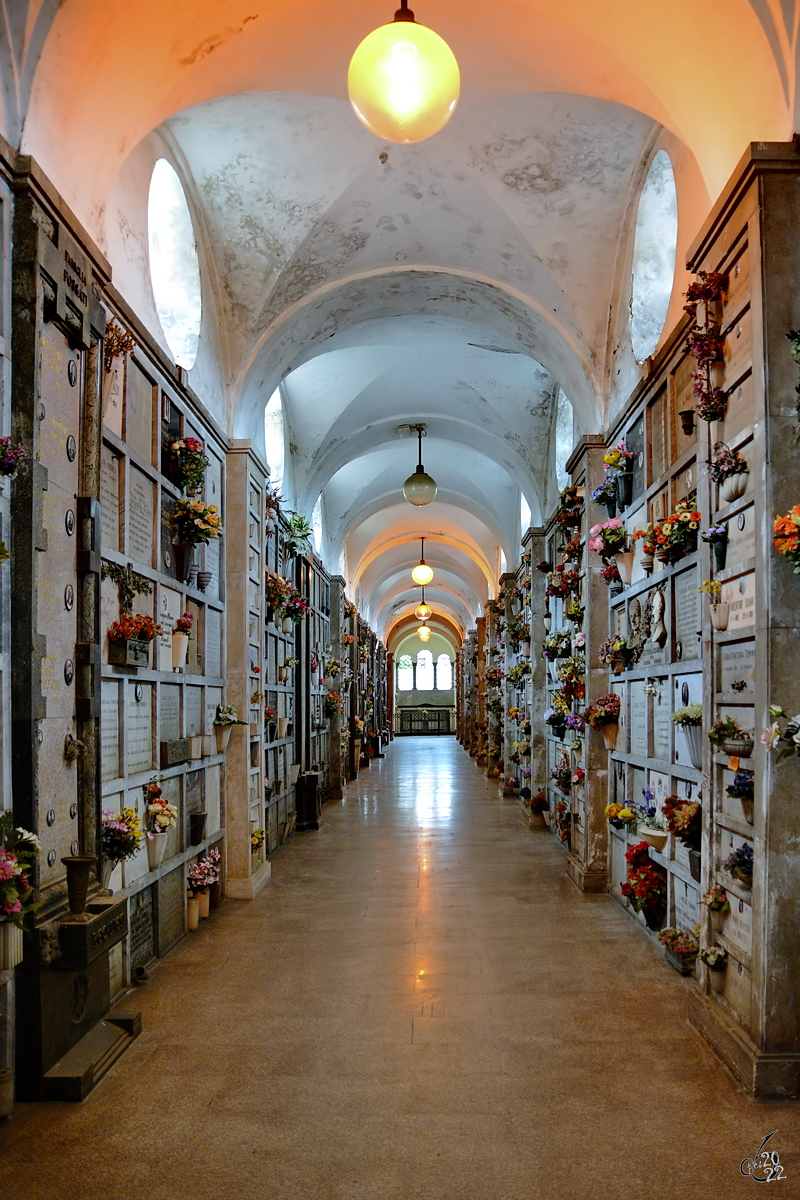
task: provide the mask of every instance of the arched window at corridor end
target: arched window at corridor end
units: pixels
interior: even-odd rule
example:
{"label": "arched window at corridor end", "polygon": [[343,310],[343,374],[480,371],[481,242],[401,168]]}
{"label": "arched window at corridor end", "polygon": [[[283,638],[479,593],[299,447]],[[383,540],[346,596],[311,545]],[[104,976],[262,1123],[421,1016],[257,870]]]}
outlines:
{"label": "arched window at corridor end", "polygon": [[631,344],[637,361],[642,362],[655,351],[665,324],[673,285],[678,231],[677,195],[672,163],[666,151],[660,150],[653,159],[641,191],[637,215],[633,254],[631,305]]}
{"label": "arched window at corridor end", "polygon": [[397,691],[409,691],[413,690],[414,682],[414,672],[413,663],[410,655],[404,654],[399,657],[397,661],[397,676],[396,681]]}
{"label": "arched window at corridor end", "polygon": [[189,370],[194,365],[199,345],[202,311],[200,270],[193,224],[182,185],[176,172],[169,162],[162,158],[155,163],[151,178],[148,199],[148,240],[150,276],[157,313],[170,351],[177,365]]}
{"label": "arched window at corridor end", "polygon": [[265,449],[270,475],[270,486],[280,491],[284,481],[285,465],[285,440],[283,406],[280,389],[276,389],[272,395],[266,407],[264,417]]}
{"label": "arched window at corridor end", "polygon": [[436,690],[441,691],[448,691],[452,689],[453,683],[452,662],[450,658],[447,654],[442,654],[438,656],[436,664]]}

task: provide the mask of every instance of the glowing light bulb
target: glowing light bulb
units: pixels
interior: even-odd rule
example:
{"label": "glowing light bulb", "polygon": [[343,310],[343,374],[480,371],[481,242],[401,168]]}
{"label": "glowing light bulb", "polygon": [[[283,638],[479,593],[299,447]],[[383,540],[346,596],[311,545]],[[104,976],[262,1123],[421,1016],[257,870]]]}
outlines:
{"label": "glowing light bulb", "polygon": [[416,566],[412,569],[412,579],[419,585],[426,585],[430,583],[433,577],[433,571],[423,560]]}
{"label": "glowing light bulb", "polygon": [[408,14],[376,29],[361,42],[353,55],[348,72],[348,94],[357,116],[368,129],[379,137],[397,143],[415,143],[432,136],[446,124],[455,109],[460,93],[460,76],[457,62],[447,43],[436,33],[415,21],[412,14]]}
{"label": "glowing light bulb", "polygon": [[416,607],[414,611],[414,615],[418,620],[426,621],[432,614],[432,610],[430,606],[425,603],[422,603]]}
{"label": "glowing light bulb", "polygon": [[431,636],[431,632],[430,628],[425,625],[421,625],[417,631],[419,639],[424,642],[429,640]]}

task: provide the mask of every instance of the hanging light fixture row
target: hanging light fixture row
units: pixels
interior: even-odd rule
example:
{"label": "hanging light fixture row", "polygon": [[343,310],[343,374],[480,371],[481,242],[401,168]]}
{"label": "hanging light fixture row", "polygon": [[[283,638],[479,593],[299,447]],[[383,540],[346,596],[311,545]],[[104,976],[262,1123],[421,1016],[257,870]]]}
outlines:
{"label": "hanging light fixture row", "polygon": [[424,140],[438,132],[453,115],[460,93],[460,76],[457,62],[447,43],[429,28],[417,23],[406,1],[402,0],[392,22],[381,26],[366,37],[357,48],[350,63],[347,82],[350,101],[360,121],[378,137],[396,143],[414,143]]}
{"label": "hanging light fixture row", "polygon": [[426,585],[430,583],[433,577],[433,571],[426,563],[424,557],[424,536],[421,539],[421,558],[419,564],[412,569],[412,578],[415,583],[419,585]]}
{"label": "hanging light fixture row", "polygon": [[432,614],[432,609],[425,602],[425,596],[424,585],[422,588],[422,602],[414,609],[414,615],[418,620],[426,621]]}
{"label": "hanging light fixture row", "polygon": [[417,430],[418,438],[418,464],[414,473],[405,480],[403,487],[403,492],[406,499],[415,506],[423,506],[429,504],[436,496],[438,488],[435,480],[425,471],[422,461],[422,437],[427,436],[425,424],[418,424],[411,427]]}
{"label": "hanging light fixture row", "polygon": [[423,624],[418,629],[417,633],[419,638],[424,642],[428,641],[431,636],[431,630],[427,625]]}

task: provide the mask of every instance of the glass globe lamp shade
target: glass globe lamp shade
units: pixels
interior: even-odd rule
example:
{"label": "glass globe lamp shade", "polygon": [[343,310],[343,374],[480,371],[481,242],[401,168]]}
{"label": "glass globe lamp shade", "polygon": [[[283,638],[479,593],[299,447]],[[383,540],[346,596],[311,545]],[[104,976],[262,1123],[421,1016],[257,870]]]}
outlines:
{"label": "glass globe lamp shade", "polygon": [[414,615],[418,620],[426,621],[432,614],[432,610],[430,606],[423,602],[415,608]]}
{"label": "glass globe lamp shade", "polygon": [[421,625],[417,631],[419,639],[424,642],[428,641],[431,636],[431,632],[430,628],[425,625]]}
{"label": "glass globe lamp shade", "polygon": [[427,505],[435,499],[437,492],[437,485],[434,479],[422,469],[418,467],[412,475],[407,478],[403,486],[403,492],[406,499],[415,506]]}
{"label": "glass globe lamp shade", "polygon": [[447,43],[433,31],[413,20],[401,19],[379,27],[366,37],[355,50],[348,71],[348,94],[357,116],[368,129],[382,139],[397,143],[415,143],[429,138],[446,124],[455,109],[460,94],[460,76],[457,62]]}
{"label": "glass globe lamp shade", "polygon": [[418,565],[413,568],[412,573],[412,578],[415,583],[423,586],[429,584],[433,577],[433,570],[422,560]]}

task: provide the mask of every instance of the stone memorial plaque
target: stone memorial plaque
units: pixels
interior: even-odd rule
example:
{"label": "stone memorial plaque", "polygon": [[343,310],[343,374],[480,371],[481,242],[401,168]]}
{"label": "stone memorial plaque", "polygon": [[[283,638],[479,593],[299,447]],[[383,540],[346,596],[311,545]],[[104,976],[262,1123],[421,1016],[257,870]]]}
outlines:
{"label": "stone memorial plaque", "polygon": [[751,975],[742,964],[729,960],[729,965],[725,972],[724,995],[726,1000],[740,1015],[746,1028],[751,1024],[751,1012],[752,994]]}
{"label": "stone memorial plaque", "polygon": [[204,549],[204,569],[211,574],[212,578],[205,593],[209,600],[219,600],[220,560],[220,543],[218,538],[208,543]]}
{"label": "stone memorial plaque", "polygon": [[187,816],[191,813],[204,811],[204,777],[205,771],[201,770],[188,771],[184,777],[184,811]]}
{"label": "stone memorial plaque", "polygon": [[726,562],[726,567],[730,567],[755,557],[755,521],[754,508],[750,506],[728,521],[728,544]]}
{"label": "stone memorial plaque", "polygon": [[222,828],[220,773],[220,765],[211,766],[206,770],[205,791],[205,804],[207,815],[206,829],[207,835],[215,833]]}
{"label": "stone memorial plaque", "polygon": [[119,532],[120,508],[119,497],[119,457],[104,444],[101,452],[100,497],[102,512],[102,544],[104,549],[120,551]]}
{"label": "stone memorial plaque", "polygon": [[644,442],[644,414],[642,414],[629,429],[625,439],[627,448],[633,455],[633,459],[630,462],[633,477],[632,484],[632,498],[640,496],[644,490],[646,468]]}
{"label": "stone memorial plaque", "polygon": [[719,651],[720,677],[719,690],[723,692],[731,692],[743,695],[752,695],[755,690],[755,641],[744,641],[720,646]]}
{"label": "stone memorial plaque", "polygon": [[133,358],[129,358],[127,364],[126,379],[125,433],[128,444],[147,462],[152,462],[153,428],[154,386],[151,380],[146,376]]}
{"label": "stone memorial plaque", "polygon": [[729,443],[733,437],[754,424],[754,384],[752,372],[743,377],[728,394],[728,408],[724,423],[724,440]]}
{"label": "stone memorial plaque", "polygon": [[731,943],[748,956],[752,953],[752,906],[729,893],[730,912],[725,922],[724,929],[724,935]]}
{"label": "stone memorial plaque", "polygon": [[655,795],[655,801],[660,813],[665,799],[670,794],[669,777],[666,773],[650,770],[649,775],[648,785]]}
{"label": "stone memorial plaque", "polygon": [[610,840],[610,859],[611,889],[616,895],[620,895],[621,885],[627,880],[627,864],[625,858],[626,843],[622,837],[612,836]]}
{"label": "stone memorial plaque", "polygon": [[162,685],[159,690],[159,741],[177,740],[181,737],[180,724],[180,687],[176,685]]}
{"label": "stone memorial plaque", "polygon": [[[153,765],[152,706],[152,684],[130,684],[128,688],[127,703],[127,728],[128,756],[127,769],[129,774],[151,770]],[[141,698],[137,700],[137,693]]]}
{"label": "stone memorial plaque", "polygon": [[158,881],[158,951],[162,955],[183,936],[184,929],[184,894],[186,890],[183,866],[165,875]]}
{"label": "stone memorial plaque", "polygon": [[701,628],[701,614],[696,570],[692,569],[676,576],[674,580],[674,645],[681,644],[680,662],[698,658],[701,650],[698,635]]}
{"label": "stone memorial plaque", "polygon": [[221,656],[221,613],[210,606],[206,606],[205,613],[205,674],[212,677],[220,677],[222,673]]}
{"label": "stone memorial plaque", "polygon": [[[172,672],[172,631],[175,621],[182,613],[182,598],[181,594],[168,587],[160,588],[158,620],[162,627],[163,632],[158,644],[158,669],[167,672]],[[176,731],[175,736],[180,736]]]}
{"label": "stone memorial plaque", "polygon": [[160,560],[157,567],[164,573],[176,578],[175,561],[175,553],[172,541],[172,532],[171,515],[174,510],[175,502],[173,497],[162,490],[161,499],[160,528]]}
{"label": "stone memorial plaque", "polygon": [[204,731],[203,724],[202,690],[200,687],[188,686],[184,689],[184,735],[188,737],[201,735]]}
{"label": "stone memorial plaque", "polygon": [[147,965],[155,956],[155,937],[153,891],[152,887],[147,887],[130,897],[130,968]]}
{"label": "stone memorial plaque", "polygon": [[648,408],[648,419],[651,465],[650,478],[654,479],[660,477],[666,469],[667,463],[667,448],[665,418],[665,414],[667,410],[667,390],[664,386]]}
{"label": "stone memorial plaque", "polygon": [[101,681],[101,722],[100,729],[101,751],[101,780],[106,781],[120,777],[119,699],[119,686],[116,682]]}
{"label": "stone memorial plaque", "polygon": [[693,926],[698,923],[700,918],[699,903],[699,894],[697,888],[673,875],[672,881],[675,915],[675,926],[688,932],[692,930]]}
{"label": "stone memorial plaque", "polygon": [[750,270],[749,247],[745,245],[740,255],[728,273],[728,283],[726,291],[723,297],[723,307],[722,318],[724,326],[728,326],[732,320],[749,301],[750,297]]}
{"label": "stone memorial plaque", "polygon": [[118,356],[113,359],[111,372],[103,372],[103,421],[105,426],[119,438],[123,439],[123,396],[124,374],[124,356]]}
{"label": "stone memorial plaque", "polygon": [[630,726],[629,730],[630,744],[630,753],[644,757],[648,755],[648,697],[644,694],[645,681],[634,681],[629,685],[630,699]]}
{"label": "stone memorial plaque", "polygon": [[653,757],[664,762],[671,762],[671,708],[669,704],[669,690],[667,680],[660,680],[656,682],[659,689],[658,693],[653,699],[652,713],[653,717]]}
{"label": "stone memorial plaque", "polygon": [[45,404],[45,416],[39,427],[38,454],[40,461],[47,467],[49,487],[63,489],[72,496],[77,489],[77,463],[71,462],[67,453],[67,438],[78,435],[77,418],[79,400],[69,383],[68,364],[75,361],[75,356],[63,335],[50,321],[43,326],[41,337],[40,374],[40,391]]}
{"label": "stone memorial plaque", "polygon": [[152,566],[153,546],[154,486],[144,473],[131,466],[129,476],[129,503],[125,515],[127,531],[127,551],[130,557],[141,564]]}
{"label": "stone memorial plaque", "polygon": [[204,673],[202,656],[203,636],[203,613],[201,607],[195,601],[187,600],[185,608],[194,618],[193,627],[193,635],[188,644],[186,668],[187,673],[196,675]]}
{"label": "stone memorial plaque", "polygon": [[724,388],[730,388],[751,364],[752,352],[752,325],[750,308],[736,318],[724,335],[723,344],[724,368]]}
{"label": "stone memorial plaque", "polygon": [[673,840],[673,855],[674,861],[684,868],[687,872],[690,871],[690,862],[688,848],[675,837]]}
{"label": "stone memorial plaque", "polygon": [[755,623],[755,577],[752,572],[723,584],[721,599],[729,604],[728,632],[738,629],[751,626]]}
{"label": "stone memorial plaque", "polygon": [[[674,676],[673,685],[673,711],[694,703],[702,703],[702,674],[697,674]],[[674,730],[675,762],[685,765],[692,766],[688,741],[683,727],[675,725]]]}

